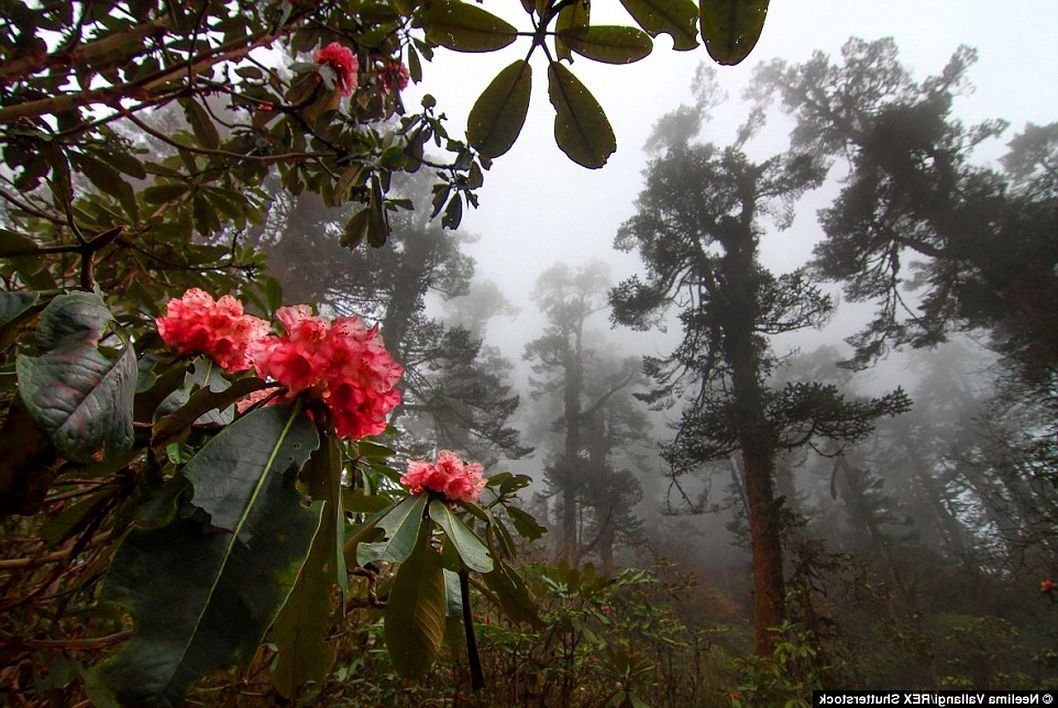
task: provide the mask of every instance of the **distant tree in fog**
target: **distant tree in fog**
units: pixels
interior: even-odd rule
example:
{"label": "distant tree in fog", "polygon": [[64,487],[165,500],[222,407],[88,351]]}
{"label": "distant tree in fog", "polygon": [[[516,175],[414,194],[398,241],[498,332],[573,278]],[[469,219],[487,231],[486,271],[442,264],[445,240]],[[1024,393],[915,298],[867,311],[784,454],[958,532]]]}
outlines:
{"label": "distant tree in fog", "polygon": [[669,308],[677,308],[684,338],[669,357],[646,359],[646,368],[658,385],[650,400],[661,405],[684,404],[676,436],[663,453],[677,476],[709,462],[726,459],[737,452],[741,458],[753,562],[755,651],[770,655],[775,639],[770,629],[784,622],[784,585],[779,511],[774,488],[775,460],[780,453],[823,438],[854,441],[868,434],[876,417],[905,410],[908,402],[901,392],[870,401],[847,401],[834,386],[795,381],[773,390],[764,383],[776,364],[767,337],[823,324],[833,305],[802,271],[776,276],[759,264],[758,251],[763,219],[769,216],[780,230],[791,224],[794,203],[806,191],[821,184],[825,171],[821,161],[801,152],[782,153],[762,161],[751,160],[744,148],[764,119],[760,112],[749,116],[733,146],[723,147],[693,141],[715,97],[709,73],[701,72],[696,90],[700,102],[694,107],[683,107],[660,120],[651,144],[654,154],[645,171],[646,184],[637,201],[637,213],[618,230],[616,248],[638,252],[645,266],[643,275],[629,278],[612,291],[613,320],[640,330],[650,329]]}

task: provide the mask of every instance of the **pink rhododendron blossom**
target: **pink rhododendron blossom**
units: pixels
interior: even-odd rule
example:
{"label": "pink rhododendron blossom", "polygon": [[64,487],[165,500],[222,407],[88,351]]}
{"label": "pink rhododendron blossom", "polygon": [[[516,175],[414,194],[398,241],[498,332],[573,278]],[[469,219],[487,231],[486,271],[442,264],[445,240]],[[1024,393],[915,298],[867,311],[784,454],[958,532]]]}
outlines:
{"label": "pink rhododendron blossom", "polygon": [[307,305],[280,308],[275,315],[287,332],[283,336],[271,335],[264,341],[254,359],[258,374],[283,384],[288,390],[281,400],[289,400],[306,391],[310,402],[322,404],[327,408],[336,436],[358,439],[383,432],[386,427],[386,416],[401,400],[401,395],[394,387],[403,372],[401,365],[395,362],[383,345],[377,328],[367,328],[359,317],[343,317],[330,322],[313,314]]}
{"label": "pink rhododendron blossom", "polygon": [[424,460],[409,460],[406,473],[401,477],[400,482],[409,488],[414,495],[427,491],[440,494],[450,501],[477,502],[486,484],[483,474],[483,466],[478,463],[466,463],[451,451],[441,450],[434,464]]}
{"label": "pink rhododendron blossom", "polygon": [[410,75],[408,68],[400,60],[388,60],[377,69],[377,77],[384,92],[391,93],[403,91],[409,83]]}
{"label": "pink rhododendron blossom", "polygon": [[358,85],[358,78],[359,64],[358,59],[351,49],[336,42],[332,42],[315,53],[314,59],[317,64],[329,66],[336,73],[336,83],[343,96],[350,96],[356,89]]}
{"label": "pink rhododendron blossom", "polygon": [[170,300],[166,308],[166,315],[155,319],[159,333],[164,342],[180,354],[201,353],[208,355],[228,372],[233,373],[252,368],[254,357],[269,331],[268,322],[244,313],[242,303],[227,294],[216,301],[201,289],[191,288],[182,297]]}

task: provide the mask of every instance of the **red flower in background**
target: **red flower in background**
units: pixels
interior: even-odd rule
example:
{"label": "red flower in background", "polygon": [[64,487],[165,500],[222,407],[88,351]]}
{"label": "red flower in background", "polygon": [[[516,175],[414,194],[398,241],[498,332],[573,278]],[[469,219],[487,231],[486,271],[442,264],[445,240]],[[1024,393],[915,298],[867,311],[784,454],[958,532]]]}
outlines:
{"label": "red flower in background", "polygon": [[314,59],[317,64],[330,67],[336,73],[336,83],[343,96],[349,96],[356,90],[358,83],[359,62],[352,50],[336,42],[332,42],[315,53]]}
{"label": "red flower in background", "polygon": [[287,332],[282,336],[272,335],[264,341],[255,358],[255,364],[260,377],[271,377],[289,389],[283,400],[290,400],[305,391],[310,399],[324,404],[329,411],[336,435],[357,439],[383,432],[386,427],[386,416],[401,400],[401,394],[394,387],[403,372],[401,365],[395,362],[383,345],[377,328],[367,328],[359,317],[338,318],[333,323],[313,315],[307,305],[279,308],[276,315]]}
{"label": "red flower in background", "polygon": [[388,60],[376,71],[382,88],[386,93],[391,93],[403,91],[408,85],[410,78],[410,74],[408,69],[400,60]]}
{"label": "red flower in background", "polygon": [[159,333],[164,342],[180,354],[201,353],[209,356],[228,372],[234,373],[252,368],[254,357],[270,328],[264,320],[244,313],[242,303],[227,294],[215,302],[212,296],[197,288],[191,288],[182,297],[170,300],[166,308],[166,315],[155,319]]}
{"label": "red flower in background", "polygon": [[477,502],[487,482],[483,476],[483,466],[478,463],[466,463],[451,451],[443,450],[438,453],[435,464],[422,460],[409,460],[406,473],[401,477],[400,482],[409,488],[414,495],[427,491],[441,494],[449,501]]}
{"label": "red flower in background", "polygon": [[1045,580],[1041,582],[1041,592],[1048,593],[1053,592],[1055,588],[1054,582],[1050,580]]}

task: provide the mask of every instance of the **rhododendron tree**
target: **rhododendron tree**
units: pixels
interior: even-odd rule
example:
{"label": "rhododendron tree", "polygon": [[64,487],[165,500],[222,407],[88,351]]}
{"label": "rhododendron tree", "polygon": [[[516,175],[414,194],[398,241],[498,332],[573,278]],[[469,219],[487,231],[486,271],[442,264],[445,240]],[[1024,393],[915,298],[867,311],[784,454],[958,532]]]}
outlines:
{"label": "rhododendron tree", "polygon": [[[109,3],[14,3],[0,34],[0,143],[4,160],[0,311],[0,397],[6,415],[0,440],[0,512],[28,516],[20,528],[63,548],[54,558],[48,544],[25,546],[30,562],[17,564],[5,598],[12,666],[34,666],[41,636],[49,648],[76,647],[85,676],[56,667],[0,673],[0,687],[10,696],[32,691],[43,674],[63,695],[58,702],[139,705],[175,705],[202,675],[221,667],[270,664],[271,681],[286,698],[327,675],[335,654],[328,630],[342,617],[336,594],[354,593],[349,571],[371,578],[364,603],[385,605],[386,646],[399,673],[420,676],[439,652],[450,609],[463,619],[474,686],[480,686],[468,587],[474,572],[507,614],[536,621],[530,593],[513,568],[513,532],[534,539],[542,529],[512,504],[529,479],[500,472],[484,480],[475,465],[437,460],[448,476],[443,491],[413,494],[399,485],[385,416],[397,403],[400,371],[372,329],[356,318],[322,319],[303,306],[287,308],[261,254],[240,244],[239,235],[264,223],[271,196],[261,185],[317,194],[328,207],[355,204],[341,238],[349,247],[386,245],[389,213],[409,205],[389,194],[393,174],[430,167],[436,183],[434,205],[445,226],[458,227],[464,203],[474,205],[490,161],[508,150],[522,129],[530,95],[529,59],[512,64],[483,89],[461,139],[446,123],[432,95],[411,111],[396,96],[438,47],[480,53],[527,41],[530,55],[546,62],[559,147],[580,165],[600,167],[617,146],[601,107],[564,63],[573,53],[610,64],[636,61],[650,52],[655,35],[666,32],[680,51],[698,44],[698,23],[710,53],[720,61],[740,60],[758,37],[768,2],[711,3],[665,0],[660,14],[626,3],[636,27],[599,27],[568,2],[522,2],[524,32],[474,3],[451,0],[287,2],[222,3],[121,0]],[[379,91],[358,91],[361,66],[376,68]],[[48,496],[56,483],[74,491]],[[265,638],[273,653],[257,653]]]}

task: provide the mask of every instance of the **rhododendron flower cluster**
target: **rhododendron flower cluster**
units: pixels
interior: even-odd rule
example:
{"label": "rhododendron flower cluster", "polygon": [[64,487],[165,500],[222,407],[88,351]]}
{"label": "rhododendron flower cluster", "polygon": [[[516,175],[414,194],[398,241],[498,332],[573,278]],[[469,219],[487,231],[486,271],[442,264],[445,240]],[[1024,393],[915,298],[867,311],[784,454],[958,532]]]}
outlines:
{"label": "rhododendron flower cluster", "polygon": [[316,52],[314,59],[317,64],[330,67],[336,73],[336,83],[341,92],[341,96],[350,96],[358,86],[358,80],[359,62],[352,50],[336,42],[332,42]]}
{"label": "rhododendron flower cluster", "polygon": [[389,60],[383,64],[378,68],[377,73],[379,81],[384,92],[391,93],[403,91],[409,83],[410,75],[408,68],[400,60]]}
{"label": "rhododendron flower cluster", "polygon": [[478,463],[466,463],[451,451],[443,450],[438,453],[435,463],[431,463],[425,460],[409,460],[406,473],[400,478],[400,482],[409,488],[414,495],[427,491],[441,494],[449,501],[477,502],[487,482],[483,476],[483,466]]}
{"label": "rhododendron flower cluster", "polygon": [[359,317],[343,317],[330,322],[312,314],[308,305],[279,308],[276,315],[286,330],[286,335],[268,337],[255,357],[256,370],[261,377],[270,377],[288,388],[287,400],[307,391],[309,400],[323,403],[329,411],[336,436],[356,438],[382,433],[386,427],[386,416],[401,400],[401,395],[394,387],[403,372],[402,366],[394,361],[384,347],[377,328],[367,328]]}
{"label": "rhododendron flower cluster", "polygon": [[287,388],[282,397],[269,390],[259,391],[239,402],[240,411],[270,396],[272,401],[291,400],[303,394],[311,410],[325,406],[336,436],[358,439],[383,432],[386,427],[386,416],[402,399],[394,387],[404,370],[386,351],[377,328],[368,328],[359,317],[344,317],[331,321],[313,315],[308,305],[280,308],[275,315],[286,331],[283,335],[272,334],[268,322],[244,313],[242,304],[233,297],[223,296],[216,303],[210,295],[196,288],[167,303],[167,315],[155,319],[162,339],[179,353],[206,353],[226,370],[233,373],[253,368],[261,378],[270,378]]}
{"label": "rhododendron flower cluster", "polygon": [[182,297],[169,300],[165,316],[156,318],[156,325],[163,341],[180,354],[201,353],[209,356],[228,372],[234,373],[250,369],[261,344],[270,331],[269,324],[261,319],[244,313],[242,303],[227,294],[216,301],[207,293],[197,288],[191,288]]}

